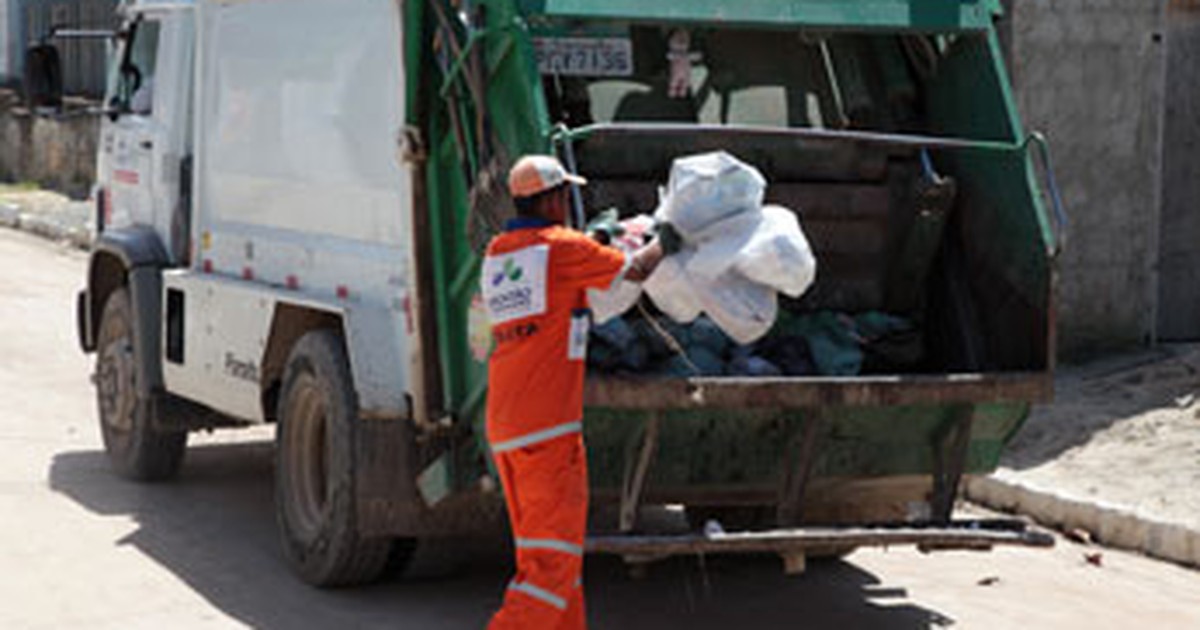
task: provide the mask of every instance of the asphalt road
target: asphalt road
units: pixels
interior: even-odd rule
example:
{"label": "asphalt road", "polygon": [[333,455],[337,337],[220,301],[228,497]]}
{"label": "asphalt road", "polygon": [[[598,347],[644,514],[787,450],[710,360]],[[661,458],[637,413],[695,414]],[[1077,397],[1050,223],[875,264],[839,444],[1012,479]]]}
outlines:
{"label": "asphalt road", "polygon": [[[509,568],[504,552],[495,543],[477,543],[481,553],[460,572],[439,578],[397,579],[367,588],[323,592],[304,586],[289,574],[276,544],[272,506],[270,430],[196,436],[180,480],[167,485],[137,485],[114,478],[103,455],[88,376],[92,366],[75,343],[73,298],[84,274],[85,256],[13,231],[0,230],[0,507],[0,628],[275,628],[293,630],[328,628],[481,628],[498,602]],[[843,561],[811,565],[805,576],[785,577],[774,558],[680,559],[656,566],[645,580],[632,581],[619,563],[602,558],[588,560],[586,583],[592,628],[898,628],[1200,628],[1200,573],[1106,549],[1100,567],[1085,562],[1083,547],[1061,540],[1056,550],[999,550],[989,553],[954,552],[925,556],[909,550],[863,550]]]}

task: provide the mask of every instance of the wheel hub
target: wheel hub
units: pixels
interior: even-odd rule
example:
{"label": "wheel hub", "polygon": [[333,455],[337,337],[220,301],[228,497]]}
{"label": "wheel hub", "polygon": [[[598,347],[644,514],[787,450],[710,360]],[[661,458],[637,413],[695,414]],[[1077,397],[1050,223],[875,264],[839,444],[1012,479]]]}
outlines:
{"label": "wheel hub", "polygon": [[326,433],[328,406],[323,391],[307,378],[298,385],[294,400],[293,413],[288,419],[296,447],[290,462],[291,491],[293,499],[289,504],[297,525],[301,530],[311,533],[319,531],[324,520],[327,505],[327,468],[329,441]]}
{"label": "wheel hub", "polygon": [[136,402],[134,360],[131,344],[125,339],[116,339],[103,348],[98,366],[96,383],[100,405],[101,419],[108,427],[124,432],[133,430],[134,409]]}

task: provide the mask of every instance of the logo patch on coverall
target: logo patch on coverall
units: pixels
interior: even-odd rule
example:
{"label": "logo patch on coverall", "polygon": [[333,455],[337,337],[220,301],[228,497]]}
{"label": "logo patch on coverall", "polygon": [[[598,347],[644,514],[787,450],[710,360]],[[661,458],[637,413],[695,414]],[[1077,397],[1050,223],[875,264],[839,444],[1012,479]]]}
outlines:
{"label": "logo patch on coverall", "polygon": [[490,321],[493,326],[518,319],[545,314],[547,307],[547,271],[549,255],[549,245],[536,245],[505,254],[486,257],[483,265],[481,281],[484,299]]}

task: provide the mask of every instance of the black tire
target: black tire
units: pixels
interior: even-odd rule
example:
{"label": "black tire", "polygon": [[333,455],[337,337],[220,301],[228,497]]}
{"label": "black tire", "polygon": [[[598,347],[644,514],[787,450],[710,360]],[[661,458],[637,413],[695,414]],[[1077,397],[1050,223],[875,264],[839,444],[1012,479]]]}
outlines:
{"label": "black tire", "polygon": [[105,449],[114,468],[121,475],[134,480],[150,482],[170,479],[178,473],[186,451],[187,431],[162,431],[156,428],[150,414],[151,402],[137,397],[137,358],[133,348],[134,323],[128,290],[123,286],[112,292],[105,303],[97,336],[96,381],[98,412]]}
{"label": "black tire", "polygon": [[307,582],[321,588],[367,583],[379,578],[388,562],[392,544],[389,538],[362,538],[356,529],[355,490],[355,435],[357,428],[357,402],[346,354],[340,337],[330,330],[316,330],[305,334],[292,349],[285,370],[280,396],[276,442],[275,506],[284,553],[296,573]]}

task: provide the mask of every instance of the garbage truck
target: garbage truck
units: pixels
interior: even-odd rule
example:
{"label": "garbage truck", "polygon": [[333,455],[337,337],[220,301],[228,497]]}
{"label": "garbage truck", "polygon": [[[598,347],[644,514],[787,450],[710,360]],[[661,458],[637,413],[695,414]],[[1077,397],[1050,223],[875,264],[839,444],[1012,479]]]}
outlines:
{"label": "garbage truck", "polygon": [[[129,0],[120,4],[100,129],[94,243],[76,308],[81,349],[96,355],[94,378],[103,443],[116,472],[139,481],[164,481],[179,472],[190,432],[275,424],[275,506],[284,555],[301,579],[322,586],[362,583],[410,557],[422,541],[504,527],[503,505],[482,431],[491,340],[479,286],[481,251],[514,210],[504,185],[507,169],[521,154],[554,154],[591,184],[572,191],[575,226],[612,207],[623,217],[651,211],[675,158],[721,150],[762,171],[768,202],[796,211],[818,262],[817,282],[801,299],[784,301],[780,319],[828,315],[838,322],[875,312],[910,322],[908,361],[864,363],[855,373],[667,373],[649,368],[595,372],[585,384],[585,433],[596,512],[586,549],[640,563],[676,554],[775,552],[796,572],[807,558],[874,545],[915,545],[927,550],[1051,544],[1049,537],[1011,519],[953,519],[956,494],[963,476],[990,472],[1033,404],[1051,397],[1055,350],[1055,260],[1063,235],[1041,136],[1026,133],[1017,114],[997,35],[999,0],[826,0],[645,2],[626,0]],[[52,36],[35,49],[31,98],[54,103],[59,70]],[[686,517],[679,528],[658,529],[645,516],[657,510]],[[766,337],[766,350],[788,351],[805,339]],[[645,303],[625,320],[659,316]]]}

